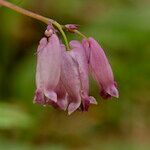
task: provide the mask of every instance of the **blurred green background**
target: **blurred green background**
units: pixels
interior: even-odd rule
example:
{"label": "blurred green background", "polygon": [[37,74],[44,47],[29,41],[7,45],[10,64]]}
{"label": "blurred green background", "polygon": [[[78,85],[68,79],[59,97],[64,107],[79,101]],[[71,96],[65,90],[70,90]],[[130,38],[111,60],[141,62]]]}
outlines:
{"label": "blurred green background", "polygon": [[[120,96],[118,100],[114,99],[110,101],[106,101],[101,99],[98,94],[98,90],[95,83],[91,80],[91,94],[95,96],[99,104],[91,107],[88,113],[77,112],[70,116],[67,116],[66,113],[56,110],[51,107],[44,107],[32,104],[35,87],[35,74],[36,58],[35,54],[38,43],[46,28],[45,24],[17,13],[4,7],[0,7],[0,150],[35,150],[101,150],[149,150],[150,148],[150,67],[150,0],[32,0],[28,1],[20,0],[11,0],[11,2],[21,7],[26,8],[35,12],[54,19],[63,24],[72,23],[80,24],[80,30],[87,35],[95,37],[99,41],[105,50],[110,61],[117,81],[119,86]],[[69,39],[82,39],[75,35],[67,34]]]}

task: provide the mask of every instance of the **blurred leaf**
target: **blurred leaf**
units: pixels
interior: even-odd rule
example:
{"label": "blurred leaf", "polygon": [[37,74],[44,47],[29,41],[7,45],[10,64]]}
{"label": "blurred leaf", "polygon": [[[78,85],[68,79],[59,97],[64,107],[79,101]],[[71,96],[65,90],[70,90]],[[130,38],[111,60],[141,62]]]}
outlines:
{"label": "blurred leaf", "polygon": [[16,106],[10,104],[4,103],[0,103],[0,128],[3,129],[7,129],[22,128],[26,128],[30,126],[32,122],[32,121],[31,117],[27,113]]}

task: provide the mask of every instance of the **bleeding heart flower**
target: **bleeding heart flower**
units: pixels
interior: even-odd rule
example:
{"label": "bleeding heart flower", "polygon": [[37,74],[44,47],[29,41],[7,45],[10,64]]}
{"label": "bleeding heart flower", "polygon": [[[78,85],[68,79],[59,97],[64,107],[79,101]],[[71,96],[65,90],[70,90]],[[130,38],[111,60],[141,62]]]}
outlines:
{"label": "bleeding heart flower", "polygon": [[92,75],[97,82],[99,86],[101,89],[100,95],[104,98],[107,99],[107,98],[116,97],[118,98],[119,96],[118,89],[117,91],[116,85],[111,67],[105,54],[105,53],[101,47],[95,39],[91,37],[92,38],[87,39],[83,39],[82,44],[84,46],[86,54],[87,60],[88,58],[89,67],[91,71]]}
{"label": "bleeding heart flower", "polygon": [[49,103],[47,102],[52,101],[57,102],[57,95],[55,91],[55,89],[57,86],[60,79],[61,63],[61,48],[59,40],[56,34],[52,34],[48,39],[46,38],[42,38],[38,47],[37,54],[37,60],[36,79],[36,85],[37,87],[34,100],[35,103],[44,104],[42,105]]}
{"label": "bleeding heart flower", "polygon": [[62,48],[63,50],[62,68],[61,75],[61,79],[64,86],[65,87],[68,94],[68,99],[69,103],[68,108],[68,114],[70,114],[80,107],[83,111],[87,111],[89,107],[90,103],[97,104],[96,100],[92,97],[90,97],[88,96],[89,92],[89,85],[88,70],[88,66],[87,61],[84,50],[81,44],[77,41],[74,41],[70,42],[71,51],[66,52],[64,47]]}

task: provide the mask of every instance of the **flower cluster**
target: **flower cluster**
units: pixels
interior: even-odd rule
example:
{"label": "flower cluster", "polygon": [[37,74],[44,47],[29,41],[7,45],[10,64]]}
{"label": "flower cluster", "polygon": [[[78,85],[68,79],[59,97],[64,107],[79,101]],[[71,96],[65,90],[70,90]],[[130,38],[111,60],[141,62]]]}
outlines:
{"label": "flower cluster", "polygon": [[[116,85],[111,67],[105,54],[103,50],[96,40],[92,37],[83,39],[82,42],[76,41],[74,40],[69,43],[70,49],[71,50],[67,51],[65,45],[63,45],[53,28],[49,26],[45,33],[46,37],[43,37],[40,42],[37,51],[37,57],[36,80],[36,90],[34,99],[34,103],[45,105],[52,105],[53,107],[68,111],[68,114],[70,114],[77,110],[87,111],[91,103],[92,104],[98,104],[94,97],[89,96],[89,74],[90,72],[95,81],[96,80],[100,90],[100,94],[102,98],[107,99],[113,97],[119,97],[118,91]],[[77,28],[75,25],[67,25],[68,30],[72,31]]]}

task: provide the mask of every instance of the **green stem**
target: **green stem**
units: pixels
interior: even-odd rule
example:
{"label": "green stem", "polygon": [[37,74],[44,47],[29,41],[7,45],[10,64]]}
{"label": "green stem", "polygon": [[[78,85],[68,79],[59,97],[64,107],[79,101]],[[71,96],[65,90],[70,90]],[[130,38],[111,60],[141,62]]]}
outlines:
{"label": "green stem", "polygon": [[53,24],[53,25],[57,27],[61,33],[64,39],[64,40],[67,50],[70,50],[69,43],[67,39],[66,35],[62,28],[62,27],[58,22],[54,21]]}
{"label": "green stem", "polygon": [[68,50],[69,50],[69,46],[67,38],[64,31],[63,30],[60,24],[53,20],[49,18],[47,18],[45,17],[32,12],[19,7],[11,3],[4,0],[0,0],[0,5],[4,6],[13,10],[17,12],[30,17],[38,20],[43,22],[47,24],[47,25],[51,23],[52,24],[57,27],[60,32],[62,35],[64,39],[67,49]]}
{"label": "green stem", "polygon": [[[54,21],[54,20],[40,15],[27,10],[19,7],[11,3],[4,0],[0,0],[0,5],[4,6],[13,10],[17,12],[30,17],[36,19],[45,23],[48,25],[51,23],[52,24],[56,27],[57,27],[60,32],[62,35],[64,39],[65,44],[68,51],[70,48],[69,49],[69,45],[65,32],[63,30],[64,26],[59,24],[58,22]],[[75,33],[84,38],[88,38],[86,36],[77,30],[74,30],[74,34]]]}
{"label": "green stem", "polygon": [[74,30],[74,34],[75,33],[79,35],[84,38],[89,38],[87,37],[79,31],[78,30]]}
{"label": "green stem", "polygon": [[17,12],[30,17],[38,20],[43,22],[47,24],[55,22],[54,21],[54,20],[47,18],[32,12],[19,7],[11,3],[4,0],[0,0],[0,5],[4,6],[13,10]]}

